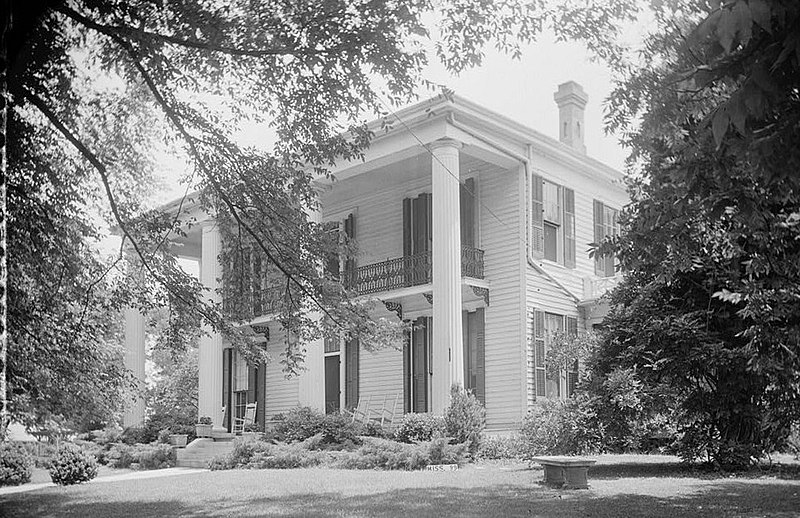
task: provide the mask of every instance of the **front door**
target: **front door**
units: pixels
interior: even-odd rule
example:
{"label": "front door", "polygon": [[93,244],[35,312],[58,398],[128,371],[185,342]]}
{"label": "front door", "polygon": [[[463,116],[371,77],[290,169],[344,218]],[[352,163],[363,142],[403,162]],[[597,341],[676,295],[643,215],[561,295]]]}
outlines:
{"label": "front door", "polygon": [[337,413],[340,409],[340,357],[339,354],[325,357],[325,407],[326,413]]}

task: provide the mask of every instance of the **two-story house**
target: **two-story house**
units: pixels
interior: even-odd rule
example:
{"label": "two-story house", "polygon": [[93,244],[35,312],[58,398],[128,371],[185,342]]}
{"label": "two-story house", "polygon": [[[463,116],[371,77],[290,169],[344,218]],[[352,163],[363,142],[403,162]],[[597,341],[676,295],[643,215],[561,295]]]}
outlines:
{"label": "two-story house", "polygon": [[[357,262],[348,266],[350,280],[359,294],[381,299],[380,316],[409,320],[415,324],[402,350],[384,349],[368,353],[355,341],[322,340],[307,347],[306,372],[287,380],[278,361],[249,367],[213,332],[200,342],[200,414],[214,416],[217,426],[230,427],[230,416],[242,412],[246,402],[257,401],[260,423],[299,404],[333,412],[366,401],[397,407],[398,412],[441,412],[448,402],[450,384],[457,382],[472,390],[485,403],[488,431],[515,429],[537,398],[566,397],[575,384],[577,366],[565,366],[563,376],[550,378],[545,368],[545,350],[553,333],[580,333],[600,322],[605,310],[598,298],[615,282],[614,257],[589,258],[588,245],[618,231],[617,212],[628,200],[619,172],[587,156],[584,144],[584,109],[588,97],[576,82],[561,84],[554,96],[560,112],[558,141],[458,96],[423,102],[397,112],[390,132],[378,132],[363,160],[338,164],[333,171],[336,181],[319,180],[322,205],[320,220],[338,226],[359,242]],[[220,236],[213,221],[207,220],[183,239],[183,254],[200,260],[201,282],[218,288]],[[126,317],[129,366],[143,375],[143,318],[133,310]],[[254,321],[275,356],[280,354],[283,332],[266,309]],[[141,406],[127,413],[127,425],[142,420]],[[222,423],[221,406],[231,409]]]}

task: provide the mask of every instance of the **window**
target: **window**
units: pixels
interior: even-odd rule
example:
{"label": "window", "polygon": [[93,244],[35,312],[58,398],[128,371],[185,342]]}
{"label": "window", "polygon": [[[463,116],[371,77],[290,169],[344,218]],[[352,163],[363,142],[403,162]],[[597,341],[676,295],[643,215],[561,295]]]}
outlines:
{"label": "window", "polygon": [[572,360],[559,367],[558,372],[548,372],[546,363],[547,359],[547,352],[558,336],[577,337],[578,329],[578,319],[574,317],[534,310],[533,321],[533,349],[530,353],[532,357],[534,385],[533,389],[537,397],[557,398],[570,397],[574,392],[578,378],[578,360]]}
{"label": "window", "polygon": [[[619,236],[618,210],[613,209],[598,200],[594,200],[594,239],[595,243],[599,243],[607,236]],[[604,277],[611,277],[615,275],[615,258],[613,254],[607,254],[603,255],[595,254],[595,274]]]}
{"label": "window", "polygon": [[356,226],[354,213],[350,213],[343,221],[330,221],[323,224],[323,228],[332,235],[332,243],[338,243],[340,248],[337,250],[328,250],[324,262],[324,271],[327,278],[336,281],[342,281],[345,287],[349,289],[355,286],[356,278],[356,263],[354,257],[348,257],[342,254],[341,247],[346,246],[356,237]]}
{"label": "window", "polygon": [[570,189],[544,179],[538,175],[532,175],[532,188],[531,247],[534,257],[546,259],[563,265],[569,268],[575,268],[575,214],[574,191]]}

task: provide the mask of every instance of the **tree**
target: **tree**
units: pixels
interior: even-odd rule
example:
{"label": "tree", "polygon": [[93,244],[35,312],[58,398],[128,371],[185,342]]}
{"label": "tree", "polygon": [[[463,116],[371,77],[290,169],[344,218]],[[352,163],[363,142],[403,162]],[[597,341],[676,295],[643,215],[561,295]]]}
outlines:
{"label": "tree", "polygon": [[[79,339],[86,347],[73,365],[59,363],[79,335],[65,324],[88,322],[72,302],[85,299],[84,307],[118,309],[133,303],[143,311],[169,307],[173,348],[186,348],[181,329],[197,328],[202,321],[221,331],[252,360],[264,355],[238,327],[242,315],[206,301],[201,286],[178,267],[166,238],[191,224],[183,213],[167,215],[148,207],[141,185],[152,174],[148,142],[166,140],[182,148],[193,166],[186,189],[199,189],[202,206],[225,223],[224,254],[233,280],[242,254],[258,254],[284,288],[281,323],[299,339],[287,345],[287,370],[295,371],[302,360],[302,343],[325,332],[359,335],[362,344],[375,347],[399,337],[397,326],[369,319],[369,306],[355,301],[346,289],[322,276],[318,266],[327,253],[352,253],[355,243],[334,243],[321,226],[310,222],[304,209],[316,208],[313,175],[325,175],[336,160],[360,157],[372,136],[362,121],[416,98],[419,85],[432,86],[420,76],[428,58],[423,44],[431,37],[421,18],[432,10],[439,20],[435,54],[454,73],[480,63],[486,44],[515,55],[547,25],[561,38],[573,37],[585,23],[598,30],[586,40],[600,55],[615,56],[613,18],[620,15],[598,1],[593,16],[574,17],[575,8],[558,2],[552,7],[539,2],[450,0],[434,5],[426,0],[399,2],[333,0],[202,2],[44,0],[11,3],[11,27],[4,44],[8,54],[9,129],[22,155],[9,163],[10,213],[23,214],[49,247],[34,246],[25,235],[9,235],[9,244],[19,251],[9,266],[29,272],[31,289],[18,287],[9,306],[8,381],[14,418],[36,415],[38,402],[22,397],[33,389],[26,365],[34,365],[41,354],[54,361],[53,383],[41,393],[45,399],[54,390],[85,393],[75,381],[85,379],[102,342],[103,326],[92,324]],[[101,228],[96,213],[118,228],[131,255],[104,262],[85,246]],[[245,120],[268,122],[279,138],[270,152],[241,148],[232,136]],[[21,312],[36,299],[37,319]],[[64,277],[48,266],[62,264],[67,257]],[[100,89],[97,77],[106,78],[113,86]],[[61,405],[51,411],[70,414],[70,405]],[[322,313],[326,319],[308,318],[310,310]],[[65,201],[59,198],[63,186],[72,197]],[[45,303],[47,294],[58,299],[52,307]],[[44,321],[58,324],[45,333]],[[72,291],[51,290],[63,284]],[[149,130],[165,131],[158,139]],[[62,222],[71,229],[62,235]]]}
{"label": "tree", "polygon": [[[792,421],[800,419],[800,174],[800,98],[800,6],[795,2],[775,0],[736,0],[727,2],[653,2],[659,29],[647,42],[642,68],[626,71],[609,102],[609,128],[628,131],[627,141],[642,171],[629,183],[633,201],[621,214],[622,237],[605,242],[598,253],[616,252],[626,279],[613,296],[599,373],[619,367],[634,367],[647,383],[667,383],[678,389],[683,415],[684,453],[689,460],[704,455],[717,464],[740,466],[783,443]],[[630,124],[637,117],[642,121],[637,129]]]}

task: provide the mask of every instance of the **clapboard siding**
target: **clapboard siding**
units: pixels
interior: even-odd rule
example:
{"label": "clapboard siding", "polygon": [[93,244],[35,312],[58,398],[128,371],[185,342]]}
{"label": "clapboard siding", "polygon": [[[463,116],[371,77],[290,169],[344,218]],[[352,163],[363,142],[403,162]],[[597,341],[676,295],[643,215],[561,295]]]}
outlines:
{"label": "clapboard siding", "polygon": [[[542,273],[532,266],[527,265],[526,286],[526,312],[527,400],[529,408],[535,401],[533,370],[532,337],[532,315],[534,309],[579,318],[579,322],[584,323],[579,314],[577,300],[583,299],[583,278],[594,277],[594,260],[588,256],[589,244],[594,241],[593,200],[598,199],[614,207],[621,208],[626,202],[627,198],[622,184],[614,184],[601,178],[591,179],[546,156],[536,154],[534,173],[546,179],[573,190],[575,195],[576,268],[569,268],[541,259],[535,262],[546,274]],[[554,279],[564,287],[559,287],[553,280]]]}
{"label": "clapboard siding", "polygon": [[493,431],[516,428],[520,418],[520,352],[524,342],[520,332],[520,289],[521,247],[526,246],[520,239],[520,214],[518,208],[518,169],[506,170],[486,167],[479,176],[481,247],[485,252],[485,277],[491,283],[490,294],[490,305],[486,309],[485,319],[486,397],[487,429]]}
{"label": "clapboard siding", "polygon": [[361,401],[369,401],[371,411],[380,411],[385,401],[387,410],[392,410],[395,400],[397,400],[397,415],[402,414],[403,408],[403,364],[402,351],[391,348],[385,348],[373,352],[361,350],[359,359],[360,363],[359,370],[360,382],[359,393]]}
{"label": "clapboard siding", "polygon": [[265,401],[265,416],[268,421],[277,414],[285,412],[298,405],[299,399],[299,377],[287,378],[280,360],[285,359],[286,339],[286,334],[277,323],[270,323],[270,340],[267,346],[267,350],[271,360],[267,363],[266,370]]}

